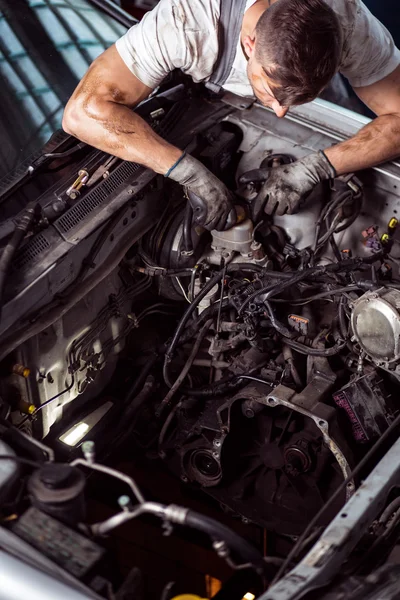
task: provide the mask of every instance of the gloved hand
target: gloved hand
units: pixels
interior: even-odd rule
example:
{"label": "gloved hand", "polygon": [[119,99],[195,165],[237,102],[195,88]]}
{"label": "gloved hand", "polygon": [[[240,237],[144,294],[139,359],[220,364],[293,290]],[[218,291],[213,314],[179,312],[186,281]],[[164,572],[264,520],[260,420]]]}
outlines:
{"label": "gloved hand", "polygon": [[323,152],[319,151],[311,154],[292,163],[272,168],[262,168],[245,172],[239,179],[239,183],[263,183],[262,187],[253,202],[251,208],[253,220],[258,221],[263,209],[266,214],[274,214],[278,216],[297,212],[307,199],[308,195],[319,182],[336,176],[335,170]]}
{"label": "gloved hand", "polygon": [[215,229],[220,231],[228,229],[236,223],[236,212],[234,208],[230,192],[223,183],[204,166],[200,161],[189,155],[184,155],[175,166],[174,165],[165,176],[187,187],[189,201],[193,209],[193,219],[196,224],[200,225],[209,230]]}

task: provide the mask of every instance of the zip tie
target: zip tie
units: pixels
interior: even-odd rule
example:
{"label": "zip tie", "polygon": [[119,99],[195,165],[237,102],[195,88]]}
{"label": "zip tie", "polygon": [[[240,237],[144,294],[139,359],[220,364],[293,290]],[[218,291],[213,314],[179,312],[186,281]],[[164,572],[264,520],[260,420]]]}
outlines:
{"label": "zip tie", "polygon": [[164,175],[165,178],[169,177],[172,171],[176,168],[186,155],[186,154],[185,150],[180,157],[178,159],[170,168]]}

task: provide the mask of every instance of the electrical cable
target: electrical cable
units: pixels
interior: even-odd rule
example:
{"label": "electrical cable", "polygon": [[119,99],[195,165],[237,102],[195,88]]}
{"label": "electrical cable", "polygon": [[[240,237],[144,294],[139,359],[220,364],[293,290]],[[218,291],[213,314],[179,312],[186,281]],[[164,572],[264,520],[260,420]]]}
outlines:
{"label": "electrical cable", "polygon": [[[198,352],[201,344],[212,323],[212,319],[209,319],[204,325],[199,333],[188,358],[187,359],[185,364],[175,382],[170,386],[170,390],[161,402],[156,411],[156,416],[160,417],[163,411],[171,401],[172,398],[182,384],[187,375]],[[170,380],[165,382],[169,384]]]}
{"label": "electrical cable", "polygon": [[171,360],[179,339],[189,319],[201,301],[221,280],[222,276],[222,272],[218,272],[208,281],[186,310],[183,315],[180,321],[168,348],[165,354],[163,373],[164,380],[170,388],[172,385],[170,382],[168,371],[168,366]]}
{"label": "electrical cable", "polygon": [[239,315],[243,312],[244,308],[253,300],[258,296],[265,293],[267,301],[272,295],[276,295],[290,287],[311,276],[325,272],[323,267],[312,267],[293,275],[285,281],[275,284],[269,284],[262,287],[254,292],[243,302],[238,311]]}
{"label": "electrical cable", "polygon": [[285,572],[289,564],[294,560],[305,541],[312,531],[313,527],[319,522],[324,515],[339,498],[346,488],[349,483],[352,483],[378,449],[383,445],[391,434],[400,424],[400,414],[392,423],[364,456],[358,464],[349,475],[339,486],[333,494],[329,498],[323,506],[312,519],[298,539],[270,584],[271,586],[278,581]]}
{"label": "electrical cable", "polygon": [[74,385],[75,381],[73,374],[72,377],[71,382],[69,386],[39,406],[35,408],[32,414],[27,415],[18,423],[17,427],[19,428],[27,421],[34,417],[42,410],[47,406],[64,394],[71,390]]}
{"label": "electrical cable", "polygon": [[165,436],[167,432],[176,413],[180,408],[182,406],[182,402],[178,402],[171,410],[168,415],[160,431],[159,437],[158,440],[158,446],[159,452],[164,441]]}
{"label": "electrical cable", "polygon": [[[190,305],[186,310],[181,319],[170,343],[165,355],[164,366],[163,372],[165,382],[169,381],[168,372],[168,365],[176,348],[177,344],[188,321],[203,298],[212,290],[214,286],[218,285],[221,280],[223,275],[223,271],[220,271],[212,277],[208,281],[203,288],[192,301]],[[284,279],[286,284],[291,280],[292,276],[285,273],[266,271],[260,266],[247,263],[235,263],[227,265],[227,273],[238,271],[252,271],[260,273],[261,272],[268,276],[275,277],[279,279]]]}
{"label": "electrical cable", "polygon": [[270,321],[271,325],[284,337],[289,339],[295,337],[298,333],[292,330],[291,330],[279,320],[276,316],[272,307],[266,299],[263,303],[267,311]]}
{"label": "electrical cable", "polygon": [[371,264],[386,256],[383,250],[371,256],[365,257],[359,257],[352,259],[348,259],[339,263],[310,267],[299,272],[294,275],[290,275],[286,280],[274,285],[269,284],[252,293],[243,303],[238,311],[239,315],[247,305],[255,298],[259,295],[266,294],[263,300],[269,300],[273,297],[284,291],[288,288],[306,279],[330,273],[345,271],[352,271],[360,269],[365,265]]}
{"label": "electrical cable", "polygon": [[325,298],[333,295],[340,294],[352,291],[357,291],[361,289],[359,285],[355,284],[321,292],[316,294],[302,299],[292,301],[292,300],[272,298],[268,301],[275,303],[283,303],[293,305],[302,305],[309,302],[316,300]]}

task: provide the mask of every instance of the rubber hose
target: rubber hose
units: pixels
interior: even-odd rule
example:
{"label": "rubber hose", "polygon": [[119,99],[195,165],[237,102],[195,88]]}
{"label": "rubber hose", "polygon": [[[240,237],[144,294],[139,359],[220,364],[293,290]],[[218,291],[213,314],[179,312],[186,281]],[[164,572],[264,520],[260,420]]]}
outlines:
{"label": "rubber hose", "polygon": [[333,356],[339,353],[344,347],[346,343],[336,344],[330,348],[322,349],[312,348],[304,344],[298,342],[294,340],[285,339],[285,344],[289,346],[299,353],[312,356],[322,357],[326,357]]}
{"label": "rubber hose", "polygon": [[13,234],[10,240],[4,249],[0,259],[0,320],[3,306],[3,298],[6,279],[8,274],[14,257],[25,235],[32,223],[34,216],[34,210],[29,207],[22,215],[16,226]]}
{"label": "rubber hose", "polygon": [[264,572],[265,566],[262,556],[249,542],[224,525],[213,519],[193,511],[189,510],[186,515],[184,525],[206,534],[215,541],[224,541],[231,550],[246,563],[249,563],[255,567],[257,571]]}
{"label": "rubber hose", "polygon": [[211,278],[189,306],[182,317],[180,323],[179,323],[172,340],[165,354],[164,367],[165,374],[164,375],[164,379],[170,388],[168,374],[166,368],[171,359],[177,345],[177,343],[189,319],[199,304],[210,291],[219,283],[222,278],[222,271],[219,272]]}

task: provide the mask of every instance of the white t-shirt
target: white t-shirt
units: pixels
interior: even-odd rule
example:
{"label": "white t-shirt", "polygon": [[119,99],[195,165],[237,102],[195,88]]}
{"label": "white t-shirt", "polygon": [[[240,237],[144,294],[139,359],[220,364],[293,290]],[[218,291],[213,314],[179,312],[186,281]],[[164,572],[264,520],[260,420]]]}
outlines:
{"label": "white t-shirt", "polygon": [[[116,46],[121,57],[133,74],[143,83],[153,89],[158,86],[168,73],[177,68],[190,75],[195,82],[207,81],[211,77],[218,54],[218,23],[221,0],[160,0],[159,4],[117,41]],[[349,80],[353,87],[367,86],[380,80],[393,71],[400,63],[400,53],[387,29],[374,17],[361,0],[325,0],[338,16],[344,32],[344,47],[339,71]],[[247,62],[238,39],[236,55],[229,77],[223,87],[227,90],[242,96],[254,96],[246,72]],[[246,0],[246,10],[255,3],[255,0]]]}

